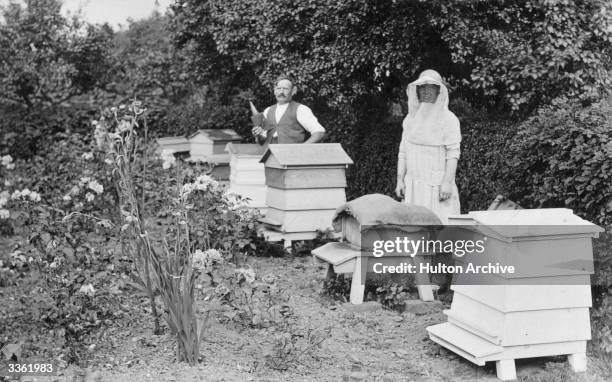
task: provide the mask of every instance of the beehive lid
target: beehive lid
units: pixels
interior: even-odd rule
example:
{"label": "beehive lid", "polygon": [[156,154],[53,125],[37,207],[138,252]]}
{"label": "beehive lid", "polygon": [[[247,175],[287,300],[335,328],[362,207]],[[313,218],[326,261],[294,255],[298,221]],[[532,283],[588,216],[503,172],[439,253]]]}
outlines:
{"label": "beehive lid", "polygon": [[193,133],[189,138],[191,139],[199,135],[203,135],[212,141],[239,141],[243,138],[234,131],[235,130],[229,129],[201,129]]}
{"label": "beehive lid", "polygon": [[157,142],[161,145],[165,143],[188,143],[188,139],[184,136],[169,136],[167,137],[161,137],[157,139]]}
{"label": "beehive lid", "polygon": [[582,234],[591,234],[595,236],[604,229],[573,214],[572,210],[561,208],[542,209],[504,210],[474,211],[464,215],[449,217],[449,225],[475,226],[480,230],[492,233],[506,239],[542,236]]}
{"label": "beehive lid", "polygon": [[317,143],[313,144],[270,144],[260,161],[274,167],[280,166],[281,168],[307,166],[345,166],[354,163],[339,143]]}
{"label": "beehive lid", "polygon": [[206,156],[198,157],[194,157],[192,156],[186,159],[189,162],[198,162],[214,164],[219,165],[228,164],[230,160],[229,155],[227,154],[215,154]]}
{"label": "beehive lid", "polygon": [[225,147],[225,151],[233,155],[239,155],[260,156],[264,154],[266,147],[258,144],[241,144],[229,142]]}

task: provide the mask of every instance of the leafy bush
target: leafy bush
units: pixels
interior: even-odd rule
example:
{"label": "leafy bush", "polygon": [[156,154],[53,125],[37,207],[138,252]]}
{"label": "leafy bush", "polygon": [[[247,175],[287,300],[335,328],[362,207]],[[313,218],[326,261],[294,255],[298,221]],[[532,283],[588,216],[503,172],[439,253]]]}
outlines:
{"label": "leafy bush", "polygon": [[461,131],[462,135],[461,150],[461,156],[457,166],[456,181],[459,191],[462,213],[479,210],[485,210],[498,194],[509,194],[505,169],[510,158],[509,154],[506,150],[506,146],[515,136],[517,128],[517,123],[509,120],[499,120],[485,114],[471,113],[461,119]]}
{"label": "leafy bush", "polygon": [[[57,144],[68,139],[73,139],[73,144],[82,139],[81,146],[85,146],[89,141],[89,134],[91,127],[91,120],[95,117],[96,108],[87,106],[71,107],[58,106],[51,108],[40,107],[35,111],[19,106],[12,105],[10,106],[0,106],[0,113],[4,116],[0,120],[0,152],[11,155],[16,159],[29,159],[37,155],[44,156],[48,153],[57,150]],[[65,156],[71,153],[64,153]]]}
{"label": "leafy bush", "polygon": [[[26,189],[14,191],[5,206],[9,212],[8,218],[15,232],[27,239],[26,245],[10,254],[10,266],[18,268],[28,265],[32,269],[36,269],[43,277],[45,288],[52,302],[40,318],[49,328],[61,330],[64,334],[66,348],[69,352],[69,362],[76,362],[79,357],[77,351],[82,343],[84,336],[101,326],[104,319],[112,316],[117,302],[109,291],[108,274],[111,257],[101,255],[97,244],[104,242],[111,236],[112,225],[108,220],[100,219],[91,214],[77,211],[64,210],[42,203],[39,193]],[[73,196],[83,206],[94,201],[81,192]],[[101,193],[100,184],[87,182],[84,186],[94,188]]]}
{"label": "leafy bush", "polygon": [[552,207],[564,207],[573,209],[575,213],[588,220],[603,225],[612,223],[612,179],[609,174],[612,168],[612,99],[608,98],[584,109],[567,101],[563,101],[554,107],[546,107],[521,125],[517,134],[509,143],[507,150],[508,163],[503,168],[502,177],[508,182],[511,198],[525,207],[533,208]]}

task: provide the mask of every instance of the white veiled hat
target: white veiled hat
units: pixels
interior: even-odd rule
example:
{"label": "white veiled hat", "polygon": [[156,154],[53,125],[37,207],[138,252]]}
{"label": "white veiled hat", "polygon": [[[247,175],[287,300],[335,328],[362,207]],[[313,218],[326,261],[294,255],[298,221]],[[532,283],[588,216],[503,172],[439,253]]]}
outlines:
{"label": "white veiled hat", "polygon": [[[408,85],[407,90],[409,112],[403,122],[406,138],[409,142],[417,144],[438,146],[459,143],[461,140],[459,121],[455,115],[448,109],[448,101],[449,103],[448,91],[439,73],[433,70],[426,70],[420,74],[418,79]],[[417,94],[417,86],[424,84],[433,84],[439,86],[440,92],[434,104],[420,103]]]}

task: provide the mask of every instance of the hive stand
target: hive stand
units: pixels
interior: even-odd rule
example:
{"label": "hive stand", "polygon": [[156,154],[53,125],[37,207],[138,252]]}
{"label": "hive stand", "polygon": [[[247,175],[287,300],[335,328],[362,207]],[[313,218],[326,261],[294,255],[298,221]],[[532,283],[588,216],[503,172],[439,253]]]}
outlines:
{"label": "hive stand", "polygon": [[[312,240],[316,238],[316,232],[294,232],[288,233],[264,228],[260,230],[260,236],[263,236],[266,241],[271,242],[283,242],[283,247],[287,252],[291,253],[292,251],[294,241],[308,240]],[[264,218],[260,220],[266,220]]]}
{"label": "hive stand", "polygon": [[[497,375],[500,380],[516,380],[515,359],[561,355],[568,355],[568,362],[575,372],[586,371],[586,346],[591,337],[589,309],[592,304],[589,275],[593,272],[592,241],[603,229],[574,215],[568,209],[538,209],[540,210],[480,211],[449,219],[449,224],[461,224],[456,230],[463,240],[478,240],[486,238],[485,252],[470,256],[469,261],[475,265],[490,263],[516,266],[515,274],[480,274],[474,275],[456,274],[452,286],[454,293],[451,309],[444,311],[448,318],[448,322],[427,327],[430,339],[480,366],[490,361],[496,361]],[[468,260],[464,257],[456,262],[465,266]]]}
{"label": "hive stand", "polygon": [[[373,273],[373,268],[376,263],[389,266],[395,266],[405,262],[413,263],[418,266],[419,263],[428,261],[428,254],[421,254],[417,255],[413,258],[404,254],[386,254],[381,257],[375,257],[370,253],[356,248],[349,243],[345,242],[333,243],[328,243],[320,247],[315,249],[311,252],[315,261],[328,264],[326,277],[328,280],[332,278],[337,274],[348,274],[352,275],[351,283],[350,300],[351,304],[359,304],[363,303],[367,273]],[[434,299],[432,288],[427,274],[416,273],[415,276],[419,297],[423,301],[433,301]]]}

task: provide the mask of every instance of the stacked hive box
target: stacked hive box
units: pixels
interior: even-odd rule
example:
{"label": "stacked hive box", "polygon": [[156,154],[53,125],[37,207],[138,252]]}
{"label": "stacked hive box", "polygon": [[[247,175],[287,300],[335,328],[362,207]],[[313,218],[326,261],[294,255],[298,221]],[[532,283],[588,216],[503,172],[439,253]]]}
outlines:
{"label": "stacked hive box", "polygon": [[265,179],[265,170],[264,166],[260,161],[261,157],[265,150],[264,146],[256,144],[243,144],[227,143],[226,150],[230,156],[230,172],[229,181],[230,179],[229,191],[241,195],[250,199],[249,206],[254,208],[265,209],[266,188]]}
{"label": "stacked hive box", "polygon": [[[558,355],[569,355],[570,364],[575,371],[583,371],[586,367],[586,341],[590,339],[589,307],[591,306],[590,275],[593,271],[592,246],[591,240],[603,229],[579,218],[566,209],[541,209],[537,210],[492,211],[472,212],[466,216],[449,219],[449,224],[461,225],[454,234],[464,240],[486,240],[485,253],[469,255],[473,265],[497,264],[515,266],[515,273],[466,275],[457,273],[453,282],[454,297],[450,310],[446,311],[448,322],[427,328],[431,339],[478,365],[483,365],[488,361],[496,361],[498,377],[504,381],[517,378],[513,359]],[[467,258],[459,263],[465,267]]]}
{"label": "stacked hive box", "polygon": [[339,144],[270,144],[261,160],[265,165],[267,217],[262,220],[267,229],[278,232],[285,241],[309,239],[314,238],[317,230],[323,230],[330,228],[335,209],[346,201],[345,191],[346,183],[345,169],[353,162]]}
{"label": "stacked hive box", "polygon": [[225,153],[225,148],[228,143],[239,143],[243,138],[233,130],[229,129],[202,129],[193,134],[189,137],[190,151],[190,161],[199,161],[208,163],[214,166],[212,174],[217,180],[229,180],[230,171],[229,166],[229,162],[230,158],[229,154]]}

